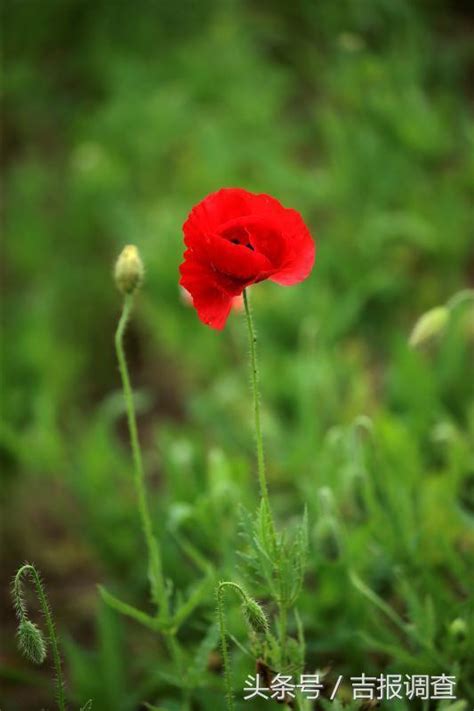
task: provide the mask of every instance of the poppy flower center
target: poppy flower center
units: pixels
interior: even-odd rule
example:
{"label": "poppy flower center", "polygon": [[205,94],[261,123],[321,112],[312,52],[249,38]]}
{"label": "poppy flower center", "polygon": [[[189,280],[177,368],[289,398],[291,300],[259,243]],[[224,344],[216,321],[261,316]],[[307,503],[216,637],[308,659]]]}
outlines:
{"label": "poppy flower center", "polygon": [[250,233],[248,229],[242,226],[238,226],[234,225],[222,231],[221,236],[225,239],[229,241],[234,244],[243,246],[255,252],[254,247],[251,243],[250,238]]}

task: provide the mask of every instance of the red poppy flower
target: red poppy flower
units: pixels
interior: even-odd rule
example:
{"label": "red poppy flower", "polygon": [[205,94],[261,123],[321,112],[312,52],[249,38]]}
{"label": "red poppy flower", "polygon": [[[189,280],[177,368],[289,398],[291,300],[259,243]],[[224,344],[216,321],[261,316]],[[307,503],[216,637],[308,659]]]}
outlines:
{"label": "red poppy flower", "polygon": [[205,324],[217,329],[224,327],[235,297],[240,295],[246,287],[267,279],[285,286],[296,284],[303,280],[310,274],[315,259],[315,244],[300,214],[295,210],[283,207],[275,198],[265,194],[254,194],[239,188],[226,188],[209,195],[193,208],[183,227],[186,249],[183,262],[180,267],[180,284],[190,293],[199,317]]}

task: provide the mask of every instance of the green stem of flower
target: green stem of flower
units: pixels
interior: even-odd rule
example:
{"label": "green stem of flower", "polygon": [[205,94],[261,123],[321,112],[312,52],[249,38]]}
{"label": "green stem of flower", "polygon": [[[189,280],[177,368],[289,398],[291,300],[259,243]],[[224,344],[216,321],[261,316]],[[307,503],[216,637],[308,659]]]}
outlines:
{"label": "green stem of flower", "polygon": [[144,470],[141,450],[138,435],[135,407],[126,358],[123,345],[123,338],[133,305],[134,294],[125,294],[122,312],[115,335],[115,346],[123,388],[128,420],[128,424],[134,467],[134,480],[141,523],[148,554],[148,572],[152,597],[162,617],[166,619],[169,615],[169,607],[162,567],[161,556],[157,541],[154,535],[146,492]]}
{"label": "green stem of flower", "polygon": [[279,632],[280,649],[281,663],[283,669],[286,662],[286,651],[287,629],[287,607],[283,604],[279,604],[279,618],[278,622]]}
{"label": "green stem of flower", "polygon": [[217,591],[217,612],[219,627],[222,654],[224,671],[224,676],[226,699],[226,705],[227,711],[234,711],[234,697],[232,681],[230,654],[227,641],[227,634],[225,618],[224,599],[224,595],[225,587],[229,586],[234,587],[241,593],[239,586],[232,583],[223,582],[218,584]]}
{"label": "green stem of flower", "polygon": [[257,453],[257,465],[260,489],[262,500],[266,509],[271,529],[271,534],[275,543],[276,538],[275,529],[270,505],[266,475],[260,411],[259,374],[257,354],[257,339],[250,305],[247,290],[244,290],[243,295],[248,330],[251,365],[251,373],[254,408],[254,413],[255,433]]}
{"label": "green stem of flower", "polygon": [[18,614],[20,621],[24,621],[28,619],[26,608],[23,599],[21,578],[25,575],[29,575],[33,582],[47,629],[48,638],[51,648],[55,673],[56,699],[60,711],[66,711],[66,706],[64,690],[64,683],[61,658],[59,650],[59,645],[51,610],[47,596],[39,574],[34,565],[30,564],[25,564],[18,571],[15,577],[13,589]]}
{"label": "green stem of flower", "polygon": [[[145,475],[141,447],[139,441],[135,407],[129,373],[123,343],[125,330],[133,307],[134,293],[125,294],[122,312],[115,335],[115,346],[123,388],[126,406],[130,439],[134,468],[134,480],[142,529],[148,553],[148,574],[152,598],[157,607],[157,613],[165,622],[170,620],[170,611],[162,565],[161,552],[153,530],[145,483]],[[165,643],[179,673],[184,674],[182,651],[174,629],[164,630]],[[185,689],[183,693],[184,698],[189,692]]]}
{"label": "green stem of flower", "polygon": [[246,603],[248,599],[247,595],[241,586],[231,581],[221,581],[218,586],[220,590],[224,590],[224,588],[229,588],[235,591],[241,599],[243,603]]}

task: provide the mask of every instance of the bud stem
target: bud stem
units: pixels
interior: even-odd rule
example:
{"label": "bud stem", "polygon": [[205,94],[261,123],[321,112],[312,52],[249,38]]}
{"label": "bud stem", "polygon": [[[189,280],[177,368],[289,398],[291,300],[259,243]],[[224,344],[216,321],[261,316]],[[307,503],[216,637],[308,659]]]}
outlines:
{"label": "bud stem", "polygon": [[122,312],[115,335],[115,346],[122,383],[126,406],[130,439],[134,468],[134,480],[141,523],[148,554],[148,571],[152,598],[163,616],[167,618],[169,614],[169,610],[162,567],[161,556],[157,541],[154,535],[145,486],[145,478],[142,455],[138,435],[135,407],[126,358],[123,345],[123,338],[133,305],[134,294],[125,294]]}
{"label": "bud stem", "polygon": [[219,590],[222,590],[227,587],[233,589],[241,598],[244,603],[248,601],[248,596],[240,585],[231,581],[221,581],[218,586]]}
{"label": "bud stem", "polygon": [[34,565],[30,564],[25,564],[17,572],[13,582],[13,598],[19,622],[24,622],[29,619],[26,606],[23,595],[22,578],[28,575],[33,582],[42,613],[44,617],[53,658],[53,662],[55,673],[56,697],[58,708],[62,711],[66,711],[62,665],[59,649],[59,645],[51,610],[45,590],[38,572]]}
{"label": "bud stem", "polygon": [[232,682],[232,678],[230,662],[230,655],[227,640],[227,633],[225,620],[224,601],[224,587],[219,583],[217,590],[217,612],[219,627],[221,645],[221,649],[223,661],[226,698],[226,705],[227,711],[234,711],[234,696]]}
{"label": "bud stem", "polygon": [[222,656],[223,657],[224,677],[226,693],[226,703],[227,711],[234,711],[234,696],[232,682],[232,678],[230,662],[230,654],[227,641],[227,633],[225,620],[224,597],[225,588],[231,588],[240,596],[243,602],[246,602],[247,596],[243,589],[236,583],[229,581],[223,581],[218,584],[217,591],[217,611],[219,626]]}

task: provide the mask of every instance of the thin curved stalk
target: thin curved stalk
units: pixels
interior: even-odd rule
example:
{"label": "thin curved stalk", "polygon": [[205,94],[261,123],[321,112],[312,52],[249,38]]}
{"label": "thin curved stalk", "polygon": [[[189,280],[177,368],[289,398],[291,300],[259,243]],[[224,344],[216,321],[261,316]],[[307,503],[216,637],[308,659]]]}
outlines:
{"label": "thin curved stalk", "polygon": [[23,594],[22,583],[23,576],[28,575],[33,583],[42,613],[46,624],[47,634],[51,649],[55,674],[55,687],[57,704],[60,711],[66,711],[66,707],[61,655],[60,656],[59,645],[51,609],[41,578],[35,566],[31,564],[24,564],[18,571],[14,579],[13,586],[13,596],[19,622],[27,622],[29,619]]}
{"label": "thin curved stalk", "polygon": [[161,556],[157,541],[153,533],[150,511],[146,493],[144,468],[138,434],[136,415],[126,357],[123,345],[123,338],[133,305],[134,294],[125,294],[122,312],[115,335],[115,345],[125,400],[134,468],[134,480],[141,523],[148,554],[148,572],[152,597],[159,610],[160,614],[166,619],[169,614],[169,609],[162,567]]}

